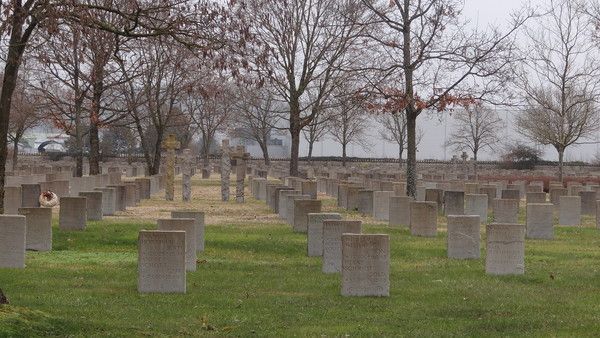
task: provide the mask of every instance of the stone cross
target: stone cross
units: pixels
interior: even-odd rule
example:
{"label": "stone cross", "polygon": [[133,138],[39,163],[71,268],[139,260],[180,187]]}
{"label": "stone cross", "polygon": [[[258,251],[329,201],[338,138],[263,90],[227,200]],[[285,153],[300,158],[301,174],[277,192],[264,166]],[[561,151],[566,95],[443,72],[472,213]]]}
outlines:
{"label": "stone cross", "polygon": [[244,183],[246,172],[246,161],[250,158],[249,153],[245,152],[245,146],[238,146],[235,151],[231,154],[232,160],[232,165],[236,165],[236,202],[240,203],[244,203]]}
{"label": "stone cross", "polygon": [[180,149],[180,142],[176,138],[174,134],[169,134],[167,138],[162,142],[162,148],[167,150],[166,176],[165,200],[170,201],[174,201],[174,190],[175,156],[175,150]]}
{"label": "stone cross", "polygon": [[222,141],[221,171],[221,189],[222,201],[229,201],[230,191],[230,185],[231,163],[230,151],[229,144],[229,140],[226,139]]}
{"label": "stone cross", "polygon": [[191,178],[193,175],[193,170],[192,172],[193,166],[194,158],[190,149],[184,149],[183,154],[182,188],[182,200],[185,202],[189,202],[191,199]]}

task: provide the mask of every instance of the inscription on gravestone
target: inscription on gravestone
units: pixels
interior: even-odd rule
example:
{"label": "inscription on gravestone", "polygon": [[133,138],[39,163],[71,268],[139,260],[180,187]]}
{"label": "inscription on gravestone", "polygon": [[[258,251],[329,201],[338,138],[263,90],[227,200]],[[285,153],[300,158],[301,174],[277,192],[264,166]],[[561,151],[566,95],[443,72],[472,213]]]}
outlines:
{"label": "inscription on gravestone", "polygon": [[185,258],[186,254],[185,231],[147,231],[143,230],[139,232],[138,251],[138,291],[141,293],[186,293],[186,277]]}

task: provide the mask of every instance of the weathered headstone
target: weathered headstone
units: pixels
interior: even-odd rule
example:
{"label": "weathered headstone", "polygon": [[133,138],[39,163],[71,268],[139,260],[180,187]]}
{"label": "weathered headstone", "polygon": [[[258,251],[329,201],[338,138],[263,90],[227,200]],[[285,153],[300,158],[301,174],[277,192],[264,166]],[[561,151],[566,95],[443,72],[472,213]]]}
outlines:
{"label": "weathered headstone", "polygon": [[566,226],[579,226],[581,223],[581,198],[578,196],[560,196],[559,201],[559,225]]}
{"label": "weathered headstone", "polygon": [[460,191],[444,191],[444,212],[446,216],[451,215],[464,215],[464,192]]}
{"label": "weathered headstone", "polygon": [[410,226],[410,205],[414,200],[414,198],[407,196],[391,196],[389,199],[389,225],[392,227],[406,226],[406,227]]}
{"label": "weathered headstone", "polygon": [[518,223],[519,201],[515,199],[494,199],[494,219],[495,223],[507,223],[511,224]]}
{"label": "weathered headstone", "polygon": [[596,208],[597,192],[595,191],[580,191],[579,195],[581,199],[581,214],[584,215],[595,215],[596,213]]}
{"label": "weathered headstone", "polygon": [[79,197],[86,197],[87,220],[102,220],[102,205],[103,195],[102,191],[83,191],[79,193]]}
{"label": "weathered headstone", "polygon": [[498,223],[488,224],[486,230],[487,242],[485,266],[487,274],[496,275],[519,274],[524,274],[525,270],[524,255],[525,227],[520,224]]}
{"label": "weathered headstone", "polygon": [[158,230],[169,231],[185,231],[185,250],[186,254],[185,259],[185,266],[187,271],[196,271],[196,261],[197,257],[196,252],[197,243],[195,218],[179,218],[175,219],[157,219]]}
{"label": "weathered headstone", "polygon": [[196,228],[196,251],[200,252],[204,251],[205,243],[205,213],[201,211],[187,210],[181,210],[177,211],[171,211],[171,218],[183,218],[194,219],[194,223]]}
{"label": "weathered headstone", "polygon": [[138,291],[142,293],[186,293],[186,236],[185,231],[149,231],[143,230],[139,232],[138,245]]}
{"label": "weathered headstone", "polygon": [[479,215],[449,215],[447,218],[447,254],[449,258],[466,259],[480,259],[480,228],[481,220]]}
{"label": "weathered headstone", "polygon": [[25,216],[17,215],[0,215],[0,268],[25,268],[26,235],[26,220]]}
{"label": "weathered headstone", "polygon": [[125,198],[126,200],[125,191],[125,186],[123,185],[107,185],[107,188],[113,188],[114,190],[115,202],[115,211],[125,211],[126,209],[126,205]]}
{"label": "weathered headstone", "polygon": [[162,148],[167,151],[166,166],[166,175],[165,198],[168,201],[174,201],[174,187],[175,165],[175,150],[180,149],[180,142],[176,138],[174,134],[169,134],[162,144]]}
{"label": "weathered headstone", "polygon": [[339,213],[309,213],[308,216],[307,244],[307,254],[309,257],[322,256],[323,252],[323,220],[341,220],[342,218]]}
{"label": "weathered headstone", "polygon": [[373,194],[373,217],[378,220],[384,221],[388,221],[390,216],[390,197],[394,196],[394,191],[374,191]]}
{"label": "weathered headstone", "polygon": [[98,191],[102,192],[102,214],[106,216],[110,216],[115,214],[116,208],[116,193],[115,188],[111,188],[105,187],[107,188],[94,188],[94,191]]}
{"label": "weathered headstone", "polygon": [[366,190],[360,190],[358,193],[358,198],[359,202],[358,206],[358,210],[361,214],[366,215],[372,215],[373,213],[373,199],[374,191],[372,190],[368,190],[364,189]]}
{"label": "weathered headstone", "polygon": [[376,296],[385,297],[389,296],[390,283],[389,276],[390,255],[389,240],[389,235],[385,234],[352,234],[344,233],[341,238],[342,244],[342,253],[341,294],[344,296]]}
{"label": "weathered headstone", "polygon": [[59,228],[62,230],[85,230],[87,217],[86,197],[62,197],[60,199],[59,222]]}
{"label": "weathered headstone", "polygon": [[25,216],[26,220],[26,250],[43,251],[50,251],[52,248],[52,208],[19,208],[19,214]]}
{"label": "weathered headstone", "polygon": [[412,202],[410,205],[410,228],[412,236],[435,237],[437,234],[437,203],[432,201],[427,201],[425,202]]}
{"label": "weathered headstone", "polygon": [[4,189],[4,215],[18,215],[18,210],[21,206],[22,201],[21,190],[21,186],[17,187],[6,186]]}
{"label": "weathered headstone", "polygon": [[342,263],[342,234],[348,233],[361,234],[361,221],[331,220],[325,220],[323,223],[323,261],[322,272],[327,273],[336,273],[341,271]]}
{"label": "weathered headstone", "polygon": [[22,187],[21,194],[22,199],[21,203],[21,207],[40,207],[39,201],[39,197],[41,193],[41,189],[39,184],[22,184],[21,187]]}
{"label": "weathered headstone", "polygon": [[294,217],[296,216],[295,211],[295,202],[296,200],[305,199],[310,199],[310,195],[297,195],[291,194],[293,195],[287,195],[286,199],[287,203],[286,208],[287,208],[286,215],[286,219],[287,223],[293,226],[294,224]]}
{"label": "weathered headstone", "polygon": [[488,213],[488,196],[484,194],[465,194],[465,215],[480,215],[480,223],[487,223]]}
{"label": "weathered headstone", "polygon": [[527,192],[526,195],[526,204],[534,203],[535,204],[546,203],[546,193],[544,192]]}
{"label": "weathered headstone", "polygon": [[306,233],[308,230],[308,213],[321,213],[321,207],[322,203],[320,200],[308,199],[300,199],[298,200],[294,200],[294,214],[292,227],[294,232]]}
{"label": "weathered headstone", "polygon": [[221,156],[221,193],[222,201],[229,201],[230,195],[230,186],[231,164],[230,151],[229,144],[229,140],[226,139],[222,141]]}
{"label": "weathered headstone", "polygon": [[443,213],[443,205],[444,191],[441,189],[426,189],[425,194],[425,201],[431,202],[435,202],[436,203],[437,213],[440,215],[444,214]]}
{"label": "weathered headstone", "polygon": [[553,239],[554,235],[553,226],[553,205],[550,203],[527,203],[526,230],[526,234],[527,238],[536,239]]}

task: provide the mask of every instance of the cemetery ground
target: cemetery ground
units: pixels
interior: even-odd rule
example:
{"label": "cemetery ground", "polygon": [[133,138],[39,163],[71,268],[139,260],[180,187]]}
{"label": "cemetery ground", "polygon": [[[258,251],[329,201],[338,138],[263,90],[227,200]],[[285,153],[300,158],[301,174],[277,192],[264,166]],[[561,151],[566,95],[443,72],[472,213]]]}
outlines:
{"label": "cemetery ground", "polygon": [[[54,217],[53,251],[47,253],[27,252],[27,268],[23,270],[0,269],[0,286],[10,301],[10,305],[0,305],[0,336],[58,335],[63,336],[193,336],[205,334],[235,336],[421,336],[596,336],[600,330],[600,236],[593,217],[584,216],[582,228],[557,227],[554,241],[526,240],[526,273],[522,276],[487,276],[484,269],[485,231],[482,227],[482,258],[474,261],[451,260],[446,258],[445,218],[439,218],[437,238],[411,237],[407,228],[391,229],[385,223],[336,209],[334,200],[324,197],[323,211],[341,212],[346,218],[360,218],[364,221],[363,233],[389,233],[391,250],[390,281],[390,298],[341,297],[339,274],[326,275],[321,272],[321,258],[306,257],[306,235],[292,232],[291,227],[269,211],[266,204],[249,197],[244,205],[221,202],[219,179],[201,180],[194,178],[193,203],[165,202],[162,193],[134,208],[97,222],[89,222],[84,232],[59,231]],[[156,229],[156,218],[169,217],[170,210],[194,208],[206,212],[206,250],[198,256],[198,271],[187,273],[187,294],[138,294],[137,289],[137,236],[140,229]],[[520,221],[525,222],[522,207]]]}

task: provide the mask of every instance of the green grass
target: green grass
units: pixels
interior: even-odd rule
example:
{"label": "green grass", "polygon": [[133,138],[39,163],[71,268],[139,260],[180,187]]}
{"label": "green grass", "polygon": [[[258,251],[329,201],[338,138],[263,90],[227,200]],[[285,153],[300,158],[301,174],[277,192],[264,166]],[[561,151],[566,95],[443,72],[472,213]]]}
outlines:
{"label": "green grass", "polygon": [[[290,227],[284,224],[236,223],[232,214],[232,224],[208,225],[206,232],[206,251],[199,256],[198,270],[187,275],[187,295],[138,294],[137,289],[137,234],[140,229],[155,229],[155,223],[115,219],[89,223],[85,232],[63,232],[54,227],[54,251],[46,253],[27,252],[27,269],[21,270],[0,269],[0,285],[12,304],[0,306],[0,336],[182,336],[215,335],[238,336],[478,336],[597,336],[600,330],[600,232],[589,225],[594,221],[587,217],[585,228],[557,228],[555,241],[526,241],[526,272],[524,276],[494,277],[485,275],[483,260],[459,261],[445,258],[445,232],[441,230],[437,238],[412,238],[406,230],[394,230],[368,220],[363,232],[391,234],[391,296],[387,298],[347,298],[340,296],[340,276],[321,274],[321,259],[305,257],[306,236],[292,233]],[[247,203],[259,203],[251,199]]]}

